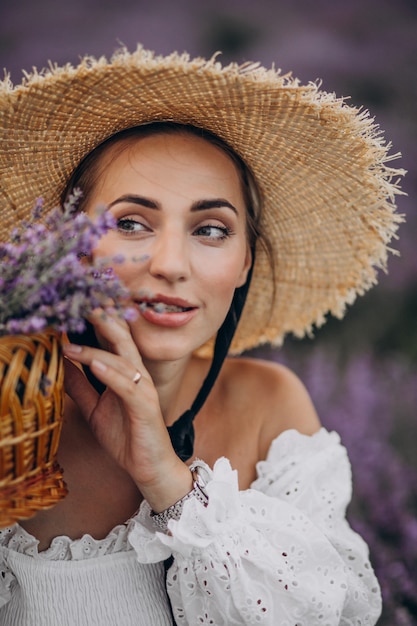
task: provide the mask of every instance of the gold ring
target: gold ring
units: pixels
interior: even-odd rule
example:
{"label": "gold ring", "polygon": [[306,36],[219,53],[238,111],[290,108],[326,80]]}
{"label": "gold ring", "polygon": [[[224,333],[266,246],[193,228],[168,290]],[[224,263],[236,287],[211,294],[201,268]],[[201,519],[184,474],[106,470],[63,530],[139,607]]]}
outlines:
{"label": "gold ring", "polygon": [[137,370],[132,380],[133,383],[138,384],[142,377],[142,374],[138,371]]}

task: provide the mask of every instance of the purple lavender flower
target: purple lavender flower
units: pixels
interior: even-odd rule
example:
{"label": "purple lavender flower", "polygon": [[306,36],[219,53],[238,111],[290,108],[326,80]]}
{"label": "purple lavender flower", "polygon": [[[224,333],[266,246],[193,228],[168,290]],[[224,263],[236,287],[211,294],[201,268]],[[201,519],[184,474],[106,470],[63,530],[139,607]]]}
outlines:
{"label": "purple lavender flower", "polygon": [[99,239],[115,226],[115,218],[103,207],[98,207],[94,220],[84,212],[77,213],[77,204],[81,194],[76,190],[61,209],[57,207],[43,218],[43,203],[40,198],[36,201],[31,220],[22,222],[20,226],[12,231],[10,241],[0,245],[0,335],[38,332],[48,327],[67,332],[82,332],[85,327],[85,320],[95,308],[102,308],[108,313],[120,315],[129,320],[134,319],[136,312],[130,303],[130,294],[117,277],[111,265],[123,263],[124,259],[119,255],[114,259],[100,260],[95,263],[86,262],[85,257],[90,258]]}

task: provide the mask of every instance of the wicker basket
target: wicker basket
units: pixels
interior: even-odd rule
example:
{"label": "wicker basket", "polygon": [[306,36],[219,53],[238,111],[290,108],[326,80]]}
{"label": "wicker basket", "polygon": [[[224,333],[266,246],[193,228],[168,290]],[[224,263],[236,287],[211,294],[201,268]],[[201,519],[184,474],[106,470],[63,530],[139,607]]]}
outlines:
{"label": "wicker basket", "polygon": [[19,520],[31,517],[39,510],[51,507],[65,496],[67,492],[61,471],[56,462],[56,458],[63,418],[63,360],[59,333],[46,331],[38,334],[6,336],[0,337],[0,527],[8,526]]}

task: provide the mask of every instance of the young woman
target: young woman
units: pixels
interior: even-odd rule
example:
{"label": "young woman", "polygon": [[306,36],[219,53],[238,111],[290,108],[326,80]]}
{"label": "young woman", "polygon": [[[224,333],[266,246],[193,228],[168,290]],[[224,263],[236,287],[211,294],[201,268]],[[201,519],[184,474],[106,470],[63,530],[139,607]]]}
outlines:
{"label": "young woman", "polygon": [[[351,496],[350,466],[338,436],[323,429],[306,391],[294,373],[276,364],[228,356],[267,341],[278,342],[286,332],[305,333],[329,311],[337,314],[375,279],[375,266],[385,261],[387,241],[395,230],[393,171],[383,165],[387,150],[366,118],[333,98],[263,69],[227,67],[173,56],[161,60],[139,49],[134,55],[120,54],[109,64],[89,62],[33,78],[21,88],[3,90],[2,129],[11,132],[0,154],[2,164],[12,153],[12,168],[1,177],[9,202],[4,220],[13,218],[14,197],[29,208],[32,195],[43,195],[52,206],[58,192],[63,198],[75,188],[83,189],[82,210],[93,214],[98,204],[107,206],[118,225],[98,242],[95,255],[125,257],[116,269],[131,292],[138,318],[128,323],[96,313],[85,336],[73,337],[65,347],[67,403],[58,461],[64,467],[69,496],[57,506],[0,532],[0,623],[8,626],[87,625],[239,624],[300,625],[375,624],[380,612],[380,593],[363,540],[349,527],[344,515]],[[19,141],[29,120],[24,148]],[[36,183],[30,172],[37,165]]]}

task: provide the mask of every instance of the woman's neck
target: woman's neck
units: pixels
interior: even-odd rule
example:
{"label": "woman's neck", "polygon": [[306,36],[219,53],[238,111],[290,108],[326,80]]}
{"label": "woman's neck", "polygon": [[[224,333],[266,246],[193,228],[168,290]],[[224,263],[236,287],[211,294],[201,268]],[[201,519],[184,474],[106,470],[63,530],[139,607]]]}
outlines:
{"label": "woman's neck", "polygon": [[175,422],[182,413],[189,409],[195,397],[198,392],[210,364],[204,360],[191,356],[178,361],[156,362],[143,361],[151,377],[158,393],[162,414],[167,427]]}

